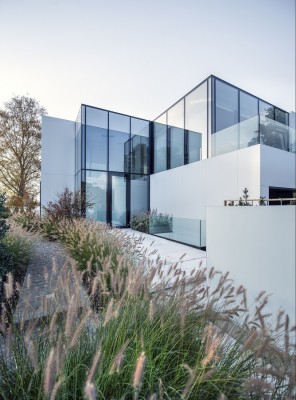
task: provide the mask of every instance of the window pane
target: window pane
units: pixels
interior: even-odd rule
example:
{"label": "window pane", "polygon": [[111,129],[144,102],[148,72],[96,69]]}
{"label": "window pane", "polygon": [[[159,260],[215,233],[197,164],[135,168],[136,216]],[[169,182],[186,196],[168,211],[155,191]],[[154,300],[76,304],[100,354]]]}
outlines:
{"label": "window pane", "polygon": [[167,111],[168,117],[167,123],[168,125],[184,129],[184,99],[183,99],[175,105],[170,109]]}
{"label": "window pane", "polygon": [[86,123],[87,121],[86,130],[86,168],[91,169],[96,169],[107,170],[107,150],[108,118],[108,112],[101,110],[87,107],[86,112]]}
{"label": "window pane", "polygon": [[274,107],[270,104],[263,101],[259,100],[259,112],[260,114],[269,118],[274,119]]}
{"label": "window pane", "polygon": [[107,182],[107,172],[91,171],[86,171],[86,196],[87,202],[92,203],[92,206],[87,208],[86,212],[86,216],[95,220],[103,222],[106,222],[106,204]]}
{"label": "window pane", "polygon": [[171,144],[170,149],[171,147],[170,156],[170,167],[173,168],[183,165],[184,165],[184,129],[177,128],[173,127],[170,128],[171,138]]}
{"label": "window pane", "polygon": [[258,99],[255,97],[248,94],[244,92],[240,91],[240,122],[258,115]]}
{"label": "window pane", "polygon": [[123,172],[127,169],[126,162],[126,157],[129,151],[125,143],[129,141],[130,137],[130,117],[119,114],[109,113],[109,170],[112,171]]}
{"label": "window pane", "polygon": [[134,118],[131,118],[131,163],[130,167],[132,172],[142,174],[149,174],[149,121],[142,120]]}
{"label": "window pane", "polygon": [[80,122],[76,122],[76,128],[75,147],[75,172],[77,172],[81,170],[81,124]]}
{"label": "window pane", "polygon": [[[186,96],[185,101],[185,129],[189,131],[198,132],[202,134],[202,158],[205,159],[207,158],[207,82],[205,82],[188,95]],[[199,147],[198,152],[199,154]]]}
{"label": "window pane", "polygon": [[111,222],[113,227],[118,226],[126,226],[127,222],[126,221],[126,178],[127,177],[123,176],[112,175],[112,218]]}
{"label": "window pane", "polygon": [[138,212],[142,210],[147,210],[148,208],[148,193],[149,177],[144,175],[143,176],[139,175],[131,175],[131,216],[135,215]]}
{"label": "window pane", "polygon": [[191,163],[196,161],[200,161],[201,155],[201,142],[202,134],[190,131],[188,133],[188,162]]}
{"label": "window pane", "polygon": [[81,168],[85,169],[85,120],[86,108],[87,107],[83,106],[81,108],[81,147]]}
{"label": "window pane", "polygon": [[235,88],[216,79],[216,132],[236,124],[238,123],[238,89]]}
{"label": "window pane", "polygon": [[163,171],[167,169],[167,126],[162,124],[156,123],[153,124],[154,128],[154,173],[158,172]]}
{"label": "window pane", "polygon": [[288,125],[288,113],[285,112],[276,108],[275,109],[275,119],[276,121],[286,125]]}

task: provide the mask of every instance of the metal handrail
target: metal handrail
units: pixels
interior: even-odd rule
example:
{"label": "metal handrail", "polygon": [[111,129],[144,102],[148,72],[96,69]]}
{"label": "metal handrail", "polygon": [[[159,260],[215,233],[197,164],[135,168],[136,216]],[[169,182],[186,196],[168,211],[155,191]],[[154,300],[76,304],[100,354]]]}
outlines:
{"label": "metal handrail", "polygon": [[224,206],[232,206],[237,205],[242,201],[248,203],[253,206],[254,204],[254,202],[259,203],[259,205],[270,205],[270,203],[275,202],[280,202],[280,205],[283,205],[283,201],[285,202],[289,201],[290,203],[290,205],[296,205],[296,198],[280,198],[272,199],[260,198],[258,199],[250,199],[244,200],[246,199],[232,200],[224,200]]}

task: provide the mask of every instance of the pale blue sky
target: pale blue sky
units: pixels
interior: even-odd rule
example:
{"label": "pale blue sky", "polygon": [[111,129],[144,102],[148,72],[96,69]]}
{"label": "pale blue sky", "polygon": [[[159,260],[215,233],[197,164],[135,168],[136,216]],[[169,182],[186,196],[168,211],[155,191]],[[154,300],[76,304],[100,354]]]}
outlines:
{"label": "pale blue sky", "polygon": [[0,107],[14,95],[28,94],[36,98],[47,108],[49,115],[75,120],[80,102],[146,118],[154,118],[210,74],[216,75],[288,111],[295,110],[295,0],[78,0],[0,0],[0,52],[1,56]]}

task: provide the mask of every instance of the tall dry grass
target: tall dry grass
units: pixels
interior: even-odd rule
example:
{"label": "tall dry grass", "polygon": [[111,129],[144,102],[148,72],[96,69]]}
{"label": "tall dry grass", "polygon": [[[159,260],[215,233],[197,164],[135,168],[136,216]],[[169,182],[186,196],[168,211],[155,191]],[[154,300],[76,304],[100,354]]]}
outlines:
{"label": "tall dry grass", "polygon": [[[294,331],[289,325],[288,317],[281,312],[273,326],[265,312],[267,298],[263,292],[254,302],[253,311],[248,307],[246,293],[243,287],[235,288],[227,273],[223,275],[213,269],[209,270],[198,266],[187,279],[180,272],[179,265],[167,266],[157,258],[151,259],[139,251],[139,243],[130,241],[122,232],[111,231],[106,227],[93,222],[79,221],[71,225],[64,224],[59,230],[59,235],[73,257],[77,257],[77,261],[71,260],[62,268],[54,294],[47,302],[41,300],[49,317],[13,324],[1,324],[3,342],[0,363],[1,398],[6,399],[16,398],[37,399],[219,399],[291,399],[295,397],[295,351],[290,338]],[[91,279],[87,280],[88,298],[83,289],[87,273]],[[94,298],[101,299],[95,303]]]}

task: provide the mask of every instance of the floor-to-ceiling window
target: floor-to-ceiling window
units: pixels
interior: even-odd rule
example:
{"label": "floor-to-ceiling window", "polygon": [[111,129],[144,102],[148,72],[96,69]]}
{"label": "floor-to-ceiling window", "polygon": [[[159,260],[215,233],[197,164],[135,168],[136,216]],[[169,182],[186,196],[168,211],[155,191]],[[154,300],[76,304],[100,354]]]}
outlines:
{"label": "floor-to-ceiling window", "polygon": [[[143,209],[149,209],[149,172],[150,168],[149,161],[149,145],[150,125],[149,121],[88,106],[82,105],[76,127],[76,174],[75,183],[76,189],[84,189],[88,205],[85,211],[86,216],[102,222],[106,222],[116,226],[127,226],[132,212]],[[135,198],[141,190],[141,196]]]}

